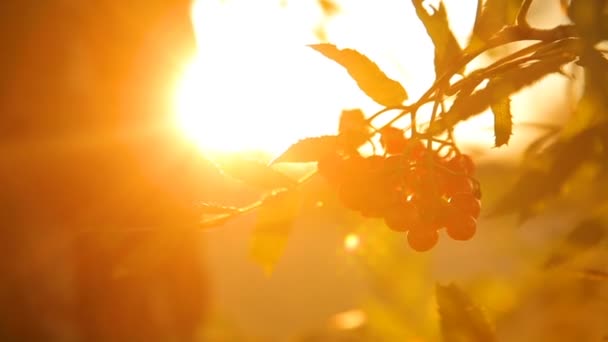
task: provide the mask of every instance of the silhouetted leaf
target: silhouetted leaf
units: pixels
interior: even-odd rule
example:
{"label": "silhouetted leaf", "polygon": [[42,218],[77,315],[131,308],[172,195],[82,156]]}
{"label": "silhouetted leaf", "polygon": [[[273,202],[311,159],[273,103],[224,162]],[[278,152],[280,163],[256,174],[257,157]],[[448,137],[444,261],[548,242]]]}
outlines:
{"label": "silhouetted leaf", "polygon": [[598,245],[605,236],[607,227],[604,226],[600,220],[594,219],[587,219],[580,223],[567,235],[563,241],[545,263],[544,267],[546,268],[558,266],[570,260],[580,254]]}
{"label": "silhouetted leaf", "polygon": [[487,342],[496,341],[494,330],[483,313],[461,289],[453,284],[445,286],[439,285],[436,286],[436,297],[440,319],[440,326],[443,342],[459,342],[463,341],[472,342]]}
{"label": "silhouetted leaf", "polygon": [[491,109],[494,115],[495,146],[499,147],[503,145],[508,144],[510,137],[512,134],[512,125],[513,127],[512,116],[510,106],[511,101],[509,97],[505,97],[494,101],[491,105]]}
{"label": "silhouetted leaf", "polygon": [[429,14],[423,6],[423,0],[412,0],[414,7],[419,18],[424,25],[435,47],[435,57],[434,61],[436,74],[437,79],[444,74],[452,65],[456,61],[462,56],[462,50],[450,29],[446,10],[441,0],[438,5],[433,14]]}
{"label": "silhouetted leaf", "polygon": [[317,161],[327,155],[338,151],[339,147],[339,140],[338,136],[327,135],[329,136],[323,136],[303,139],[292,145],[283,153],[270,163],[273,164],[284,162],[310,162]]}
{"label": "silhouetted leaf", "polygon": [[[482,47],[493,35],[506,25],[513,24],[515,20],[521,4],[523,0],[486,0],[482,8],[478,8],[477,15],[469,44],[466,49],[468,51],[472,51]],[[484,2],[480,0],[478,3],[478,7]]]}
{"label": "silhouetted leaf", "polygon": [[466,93],[457,97],[449,111],[432,124],[429,128],[428,133],[437,134],[453,127],[459,122],[481,113],[487,109],[498,100],[506,98],[527,86],[531,85],[552,73],[560,71],[560,66],[571,61],[576,57],[570,54],[562,54],[544,60],[531,62],[527,66],[515,67],[502,73],[501,76],[490,80],[486,87],[470,95]]}
{"label": "silhouetted leaf", "polygon": [[218,161],[218,163],[223,172],[228,175],[242,181],[247,184],[261,189],[270,190],[280,188],[290,188],[297,184],[297,182],[288,176],[276,170],[269,166],[256,161],[232,157],[227,157]]}
{"label": "silhouetted leaf", "polygon": [[257,214],[257,218],[251,241],[251,256],[255,262],[261,266],[266,273],[271,273],[276,263],[280,258],[283,253],[294,221],[298,212],[300,202],[299,193],[295,191],[283,191],[275,194],[265,199]]}
{"label": "silhouetted leaf", "polygon": [[358,85],[361,90],[372,99],[381,105],[389,107],[401,105],[408,97],[407,93],[400,83],[390,78],[372,61],[364,55],[353,49],[340,49],[332,44],[315,44],[309,46],[319,52],[343,66]]}

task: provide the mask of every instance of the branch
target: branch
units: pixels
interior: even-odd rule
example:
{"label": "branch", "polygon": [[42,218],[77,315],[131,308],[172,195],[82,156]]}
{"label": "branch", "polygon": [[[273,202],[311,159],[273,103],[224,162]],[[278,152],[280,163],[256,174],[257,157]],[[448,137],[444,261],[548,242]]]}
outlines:
{"label": "branch", "polygon": [[530,28],[530,26],[527,21],[527,16],[532,0],[524,0],[518,12],[516,19],[516,24],[518,27],[525,28]]}
{"label": "branch", "polygon": [[245,207],[240,208],[230,213],[219,215],[213,218],[200,222],[199,226],[204,229],[208,229],[216,227],[222,225],[231,220],[244,214],[254,210],[258,208],[262,205],[263,201],[257,201]]}

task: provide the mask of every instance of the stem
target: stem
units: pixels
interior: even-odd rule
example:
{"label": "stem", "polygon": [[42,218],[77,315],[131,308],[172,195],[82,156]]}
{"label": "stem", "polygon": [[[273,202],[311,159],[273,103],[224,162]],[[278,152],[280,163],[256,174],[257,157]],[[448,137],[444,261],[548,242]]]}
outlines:
{"label": "stem", "polygon": [[[432,124],[436,119],[437,114],[437,110],[439,107],[439,103],[443,101],[441,101],[436,98],[434,102],[433,107],[431,114],[431,119],[430,117],[429,125],[433,125]],[[431,150],[432,148],[432,139],[428,139],[430,140],[427,140],[427,149]],[[440,97],[443,95],[442,94],[440,87],[437,91],[437,93],[436,97]]]}
{"label": "stem", "polygon": [[[200,228],[207,229],[213,228],[224,224],[229,221],[242,215],[250,212],[261,207],[264,203],[261,199],[244,207],[240,208],[235,212],[222,215],[216,217],[208,220],[202,221],[199,225]],[[308,182],[317,172],[316,170],[310,172],[299,180],[296,186],[284,191],[295,191]]]}
{"label": "stem", "polygon": [[[446,88],[446,93],[449,93],[449,80],[469,63],[474,59],[483,53],[493,48],[519,41],[536,40],[543,42],[551,41],[555,42],[567,38],[575,38],[576,36],[574,25],[561,25],[549,30],[534,29],[524,25],[525,26],[508,26],[501,30],[482,47],[476,50],[465,52],[459,61],[436,80],[430,88],[414,103],[409,106],[404,106],[388,107],[381,110],[370,117],[368,121],[372,120],[383,113],[395,109],[401,109],[402,111],[399,115],[383,126],[383,128],[388,126],[407,114],[412,115],[412,122],[415,123],[415,115],[418,108],[429,101],[431,96],[435,93],[438,88]],[[530,4],[523,3],[520,9],[520,14],[526,14]],[[412,124],[412,134],[415,133],[416,124]],[[526,49],[522,49],[524,53],[528,53]],[[510,56],[503,58],[508,60]],[[525,0],[531,3],[531,1]]]}
{"label": "stem", "polygon": [[543,46],[547,45],[548,43],[542,41],[537,43],[533,44],[500,59],[496,61],[489,66],[485,68],[479,69],[474,71],[465,78],[453,84],[450,88],[446,90],[446,95],[454,95],[463,88],[469,85],[473,82],[477,81],[477,84],[486,77],[482,77],[483,72],[488,69],[507,62],[514,59],[527,55],[539,50]]}
{"label": "stem", "polygon": [[369,123],[377,117],[382,114],[389,111],[394,110],[409,110],[409,107],[407,106],[397,106],[393,107],[386,107],[370,116],[371,117],[367,118],[367,122]]}

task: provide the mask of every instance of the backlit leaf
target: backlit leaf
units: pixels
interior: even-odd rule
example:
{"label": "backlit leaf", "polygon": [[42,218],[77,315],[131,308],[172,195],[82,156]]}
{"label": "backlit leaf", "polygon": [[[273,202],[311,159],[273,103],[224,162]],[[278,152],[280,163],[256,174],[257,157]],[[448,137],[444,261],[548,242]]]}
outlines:
{"label": "backlit leaf", "polygon": [[323,136],[303,139],[292,145],[283,153],[270,163],[273,164],[284,162],[310,162],[317,161],[327,155],[338,151],[339,145],[339,140],[338,136],[326,135],[328,136]]}
{"label": "backlit leaf", "polygon": [[462,50],[450,28],[446,11],[442,1],[439,2],[438,6],[431,15],[423,6],[423,0],[412,0],[414,7],[419,18],[422,22],[435,47],[435,57],[434,61],[436,74],[436,78],[442,76],[462,55]]}
{"label": "backlit leaf", "polygon": [[451,284],[446,286],[436,285],[436,297],[440,319],[440,328],[443,342],[487,342],[496,341],[494,330],[481,310],[473,302],[466,293],[454,284]]}
{"label": "backlit leaf", "polygon": [[512,127],[513,125],[510,104],[511,101],[509,97],[505,97],[498,99],[491,104],[491,109],[494,115],[495,146],[499,147],[503,145],[508,144],[510,137],[512,134]]}
{"label": "backlit leaf", "polygon": [[335,45],[325,43],[323,44],[314,44],[309,46],[329,58],[333,60],[344,67],[363,92],[377,103],[388,107],[401,105],[408,97],[407,93],[400,83],[390,78],[372,61],[364,55],[353,49],[339,49]]}
{"label": "backlit leaf", "polygon": [[261,189],[270,190],[280,188],[290,188],[297,184],[297,181],[265,164],[256,161],[231,157],[227,157],[218,161],[218,164],[224,173],[232,177],[242,181],[247,184]]}
{"label": "backlit leaf", "polygon": [[252,237],[250,250],[252,259],[267,273],[271,273],[275,265],[283,253],[293,224],[297,215],[300,203],[300,197],[298,192],[294,191],[284,191],[266,198],[258,211],[256,223]]}
{"label": "backlit leaf", "polygon": [[485,1],[478,1],[478,6],[481,6],[482,2],[485,3],[481,8],[478,8],[477,15],[467,51],[475,50],[481,47],[497,32],[506,25],[513,24],[517,16],[522,0],[487,0]]}

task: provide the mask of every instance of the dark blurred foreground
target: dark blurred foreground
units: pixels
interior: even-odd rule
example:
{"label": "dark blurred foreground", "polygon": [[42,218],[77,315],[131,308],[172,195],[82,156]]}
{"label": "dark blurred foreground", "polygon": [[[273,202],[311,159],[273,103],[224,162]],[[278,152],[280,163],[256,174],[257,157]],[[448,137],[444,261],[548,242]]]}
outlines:
{"label": "dark blurred foreground", "polygon": [[7,1],[0,2],[0,32],[2,44],[0,55],[0,185],[0,341],[141,341],[194,340],[204,318],[206,291],[198,232],[193,228],[198,216],[192,204],[205,193],[206,166],[173,130],[169,105],[171,89],[183,64],[194,51],[194,42],[189,16],[190,2],[185,0],[127,1],[114,0],[66,1]]}

